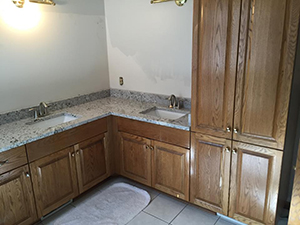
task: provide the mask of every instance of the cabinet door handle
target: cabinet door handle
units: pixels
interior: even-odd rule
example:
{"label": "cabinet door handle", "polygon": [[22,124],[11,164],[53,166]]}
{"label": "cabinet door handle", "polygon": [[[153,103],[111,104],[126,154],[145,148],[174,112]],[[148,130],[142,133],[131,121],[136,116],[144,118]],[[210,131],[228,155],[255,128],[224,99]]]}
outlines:
{"label": "cabinet door handle", "polygon": [[78,156],[80,152],[78,151],[80,150],[76,151],[76,153]]}
{"label": "cabinet door handle", "polygon": [[10,161],[8,160],[4,160],[6,161],[0,161],[0,166],[2,166]]}
{"label": "cabinet door handle", "polygon": [[229,134],[231,132],[231,128],[229,127],[227,127],[226,130]]}
{"label": "cabinet door handle", "polygon": [[230,148],[228,147],[225,148],[226,153],[230,153]]}
{"label": "cabinet door handle", "polygon": [[235,135],[236,134],[238,133],[238,129],[235,128],[234,131]]}
{"label": "cabinet door handle", "polygon": [[25,174],[28,179],[30,176],[30,175],[27,171]]}
{"label": "cabinet door handle", "polygon": [[234,150],[233,148],[232,153],[236,155],[237,154],[237,150],[235,148]]}
{"label": "cabinet door handle", "polygon": [[150,146],[150,150],[154,150],[154,147],[152,146]]}
{"label": "cabinet door handle", "polygon": [[71,156],[74,157],[75,155],[75,153],[72,153]]}
{"label": "cabinet door handle", "polygon": [[146,149],[148,150],[149,149],[149,145],[146,145]]}

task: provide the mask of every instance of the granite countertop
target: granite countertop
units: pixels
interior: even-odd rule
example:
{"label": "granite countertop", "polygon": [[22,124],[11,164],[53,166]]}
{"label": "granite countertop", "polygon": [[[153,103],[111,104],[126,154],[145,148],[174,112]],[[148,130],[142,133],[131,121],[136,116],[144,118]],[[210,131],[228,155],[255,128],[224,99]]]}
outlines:
{"label": "granite countertop", "polygon": [[[33,117],[5,124],[0,126],[0,152],[8,150],[52,135],[87,123],[111,115],[138,120],[183,130],[190,130],[190,124],[188,115],[176,120],[169,120],[143,114],[139,113],[153,107],[157,107],[161,108],[164,107],[153,103],[149,103],[132,100],[113,97],[107,97],[76,106],[55,111],[50,113],[49,117],[63,113],[67,113],[78,116],[80,118],[69,122],[45,129],[38,128],[35,126],[27,125],[33,122]],[[185,109],[188,113],[190,111]]]}

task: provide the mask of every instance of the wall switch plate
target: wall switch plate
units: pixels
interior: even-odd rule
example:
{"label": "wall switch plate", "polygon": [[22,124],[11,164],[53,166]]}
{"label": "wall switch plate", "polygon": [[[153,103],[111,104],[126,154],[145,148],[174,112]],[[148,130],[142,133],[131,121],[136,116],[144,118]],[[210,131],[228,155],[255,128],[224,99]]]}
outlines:
{"label": "wall switch plate", "polygon": [[119,84],[122,86],[124,84],[124,80],[123,77],[119,77]]}

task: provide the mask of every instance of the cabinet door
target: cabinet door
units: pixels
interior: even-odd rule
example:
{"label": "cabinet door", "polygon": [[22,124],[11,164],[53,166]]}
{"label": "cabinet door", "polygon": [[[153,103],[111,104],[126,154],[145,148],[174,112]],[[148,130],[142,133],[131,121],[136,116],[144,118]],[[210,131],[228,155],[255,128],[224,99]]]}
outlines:
{"label": "cabinet door", "polygon": [[148,139],[133,135],[125,133],[119,132],[121,145],[121,174],[124,176],[137,181],[146,185],[151,186],[151,151],[149,147],[152,142]]}
{"label": "cabinet door", "polygon": [[240,0],[201,0],[194,1],[193,50],[192,92],[192,109],[191,113],[192,131],[194,131],[225,138],[232,138],[232,133],[234,101],[238,42],[238,38],[240,11]]}
{"label": "cabinet door", "polygon": [[167,144],[161,142],[153,141],[154,146],[152,168],[152,186],[157,189],[185,200],[189,201],[189,156],[190,151],[187,149]]}
{"label": "cabinet door", "polygon": [[37,204],[38,216],[41,217],[45,215],[77,196],[78,192],[75,163],[75,154],[72,146],[65,149],[38,160],[30,164],[30,169],[31,167],[33,185],[36,202]]}
{"label": "cabinet door", "polygon": [[282,152],[276,150],[235,142],[233,144],[233,149],[231,171],[230,198],[230,205],[229,216],[247,224],[266,224],[268,225],[275,224],[275,218],[277,203],[282,157]]}
{"label": "cabinet door", "polygon": [[100,182],[105,179],[109,176],[108,167],[107,153],[106,144],[105,134],[100,135],[82,142],[74,146],[76,154],[76,161],[78,180],[79,188],[79,192],[81,193],[87,190]]}
{"label": "cabinet door", "polygon": [[286,130],[290,91],[292,78],[298,26],[299,20],[299,8],[300,2],[296,0],[242,0],[238,65],[236,91],[234,127],[237,130],[233,137],[236,140],[279,149],[283,149]]}
{"label": "cabinet door", "polygon": [[230,153],[231,141],[222,138],[218,138],[210,136],[205,136],[198,133],[192,133],[191,164],[190,200],[192,203],[216,212],[227,215],[228,211],[228,197],[229,189],[230,167]]}
{"label": "cabinet door", "polygon": [[19,225],[33,224],[37,219],[36,211],[29,172],[28,166],[24,166],[14,170],[1,175],[0,176],[0,225],[10,225],[21,224]]}

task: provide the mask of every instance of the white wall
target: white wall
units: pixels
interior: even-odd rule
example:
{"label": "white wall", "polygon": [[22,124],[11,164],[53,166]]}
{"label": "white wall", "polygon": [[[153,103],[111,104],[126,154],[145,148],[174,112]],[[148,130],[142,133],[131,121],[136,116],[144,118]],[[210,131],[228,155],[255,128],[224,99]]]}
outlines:
{"label": "white wall", "polygon": [[[193,0],[188,0],[184,7],[179,7],[173,2],[169,2],[151,5],[149,0],[105,0],[105,9],[107,33],[108,54],[109,62],[110,84],[111,88],[124,89],[145,92],[163,94],[167,95],[173,93],[178,96],[187,97],[191,97],[192,28],[192,14]],[[118,82],[120,76],[124,77],[124,86],[120,86]]]}
{"label": "white wall", "polygon": [[[6,112],[36,105],[42,101],[50,102],[80,95],[94,92],[109,88],[109,82],[105,26],[104,7],[104,0],[54,0],[58,5],[54,7],[31,3],[27,4],[38,8],[41,14],[41,19],[38,25],[32,29],[20,31],[7,24],[4,17],[12,4],[10,0],[0,0],[0,7],[0,113]],[[15,9],[23,11],[16,11],[20,13],[26,12],[25,9],[18,9],[14,6],[13,10],[10,14],[16,13]],[[20,14],[14,14],[16,17]]]}

